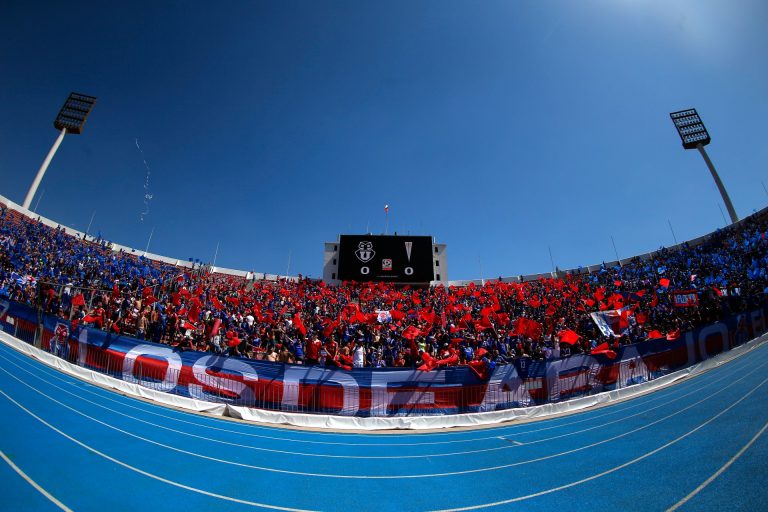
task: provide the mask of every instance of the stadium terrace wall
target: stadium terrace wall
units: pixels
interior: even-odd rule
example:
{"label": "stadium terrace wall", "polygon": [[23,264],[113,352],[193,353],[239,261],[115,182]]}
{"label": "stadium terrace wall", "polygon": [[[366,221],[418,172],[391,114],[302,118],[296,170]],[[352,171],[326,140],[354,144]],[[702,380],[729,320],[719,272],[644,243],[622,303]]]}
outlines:
{"label": "stadium terrace wall", "polygon": [[498,366],[482,378],[465,366],[423,372],[413,369],[356,369],[351,371],[314,366],[293,365],[229,357],[191,351],[178,351],[171,347],[82,326],[69,335],[65,343],[55,343],[54,333],[61,324],[71,328],[69,322],[47,315],[41,315],[31,306],[0,300],[0,329],[28,343],[56,354],[72,363],[152,390],[208,402],[272,411],[355,417],[410,417],[492,412],[544,404],[554,404],[607,391],[619,390],[654,380],[734,348],[766,332],[767,305],[685,333],[677,341],[651,340],[620,348],[614,360],[602,355],[579,355],[545,361],[522,358],[511,364]]}
{"label": "stadium terrace wall", "polygon": [[[501,282],[518,282],[533,281],[543,278],[563,276],[570,273],[589,273],[600,270],[601,266],[612,267],[630,263],[633,259],[638,258],[645,260],[653,258],[657,251],[650,252],[619,260],[615,260],[587,266],[575,269],[568,269],[536,274],[500,277]],[[67,234],[83,239],[95,240],[94,236],[88,236],[84,233],[62,225],[35,213],[0,195],[0,205],[19,212],[30,218],[37,219],[44,224],[54,228],[60,227],[64,229]],[[110,246],[113,251],[122,251],[172,265],[183,267],[191,267],[192,263],[185,260],[172,258],[147,252],[110,242]],[[275,281],[279,279],[297,280],[299,276],[291,276],[251,272],[221,267],[211,267],[212,272],[223,274],[243,277],[247,279],[262,279]],[[494,281],[498,279],[455,280],[444,282],[433,282],[432,285],[441,285],[465,286],[473,283],[481,285],[488,281]],[[705,242],[709,234],[701,236],[673,246],[667,247],[668,250],[678,250],[685,245],[695,246]],[[768,215],[768,206],[753,215],[757,216]],[[746,221],[746,217],[733,225],[737,226]]]}

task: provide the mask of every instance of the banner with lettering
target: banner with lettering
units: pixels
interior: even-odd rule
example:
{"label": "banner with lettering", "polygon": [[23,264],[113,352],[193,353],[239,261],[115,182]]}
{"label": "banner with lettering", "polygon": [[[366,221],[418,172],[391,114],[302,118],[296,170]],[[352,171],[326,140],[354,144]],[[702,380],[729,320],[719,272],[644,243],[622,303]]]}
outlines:
{"label": "banner with lettering", "polygon": [[[43,315],[42,347],[81,366],[162,391],[199,399],[273,410],[364,416],[451,414],[498,410],[553,402],[624,387],[658,377],[725,351],[766,331],[766,309],[762,307],[686,333],[673,341],[654,339],[618,348],[614,359],[602,355],[578,355],[545,361],[520,358],[512,364],[498,365],[482,379],[468,367],[460,366],[426,372],[413,369],[344,369],[274,363],[178,349],[88,327],[79,327],[72,333],[69,321]],[[32,336],[22,336],[21,332],[34,332],[38,319],[38,313],[29,306],[0,300],[0,329],[30,341]]]}

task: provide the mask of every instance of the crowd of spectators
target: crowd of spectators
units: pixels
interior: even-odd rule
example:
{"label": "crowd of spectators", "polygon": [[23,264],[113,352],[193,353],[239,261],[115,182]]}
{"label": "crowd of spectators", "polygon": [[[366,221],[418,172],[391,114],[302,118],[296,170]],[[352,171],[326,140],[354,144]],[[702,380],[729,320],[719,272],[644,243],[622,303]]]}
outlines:
{"label": "crowd of spectators", "polygon": [[[653,338],[675,339],[685,331],[762,304],[768,287],[768,242],[765,234],[768,216],[755,215],[737,226],[713,232],[703,244],[658,250],[651,259],[641,259],[591,272],[579,271],[526,282],[496,280],[465,286],[398,286],[381,283],[344,283],[336,287],[311,279],[253,280],[210,272],[208,266],[180,267],[161,263],[127,252],[114,250],[106,240],[77,238],[4,207],[0,212],[0,297],[45,308],[45,312],[71,321],[73,331],[83,324],[173,346],[180,350],[196,350],[278,362],[343,367],[415,367],[425,370],[446,366],[469,364],[478,374],[521,357],[544,359],[578,353],[601,353],[610,357],[619,346]],[[593,315],[611,320],[611,330],[603,329]]]}

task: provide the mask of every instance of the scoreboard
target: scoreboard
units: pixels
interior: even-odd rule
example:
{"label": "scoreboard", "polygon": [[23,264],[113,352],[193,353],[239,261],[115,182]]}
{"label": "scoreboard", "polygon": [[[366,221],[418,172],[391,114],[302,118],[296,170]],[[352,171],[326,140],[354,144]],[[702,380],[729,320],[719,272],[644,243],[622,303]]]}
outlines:
{"label": "scoreboard", "polygon": [[433,246],[432,237],[428,236],[349,235],[340,235],[338,253],[338,279],[344,281],[382,281],[400,283],[427,283],[435,279],[433,260]]}

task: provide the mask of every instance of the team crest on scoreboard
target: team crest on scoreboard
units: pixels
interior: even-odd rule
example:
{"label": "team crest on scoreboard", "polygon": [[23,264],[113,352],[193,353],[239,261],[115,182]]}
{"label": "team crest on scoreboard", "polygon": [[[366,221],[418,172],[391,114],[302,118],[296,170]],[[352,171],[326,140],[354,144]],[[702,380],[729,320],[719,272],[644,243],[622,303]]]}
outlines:
{"label": "team crest on scoreboard", "polygon": [[386,259],[382,259],[382,270],[385,271],[391,271],[393,267],[392,259],[388,259],[384,258]]}
{"label": "team crest on scoreboard", "polygon": [[372,242],[366,241],[362,241],[358,243],[358,248],[355,252],[356,257],[363,263],[369,262],[375,255],[375,251],[373,250],[373,246]]}

